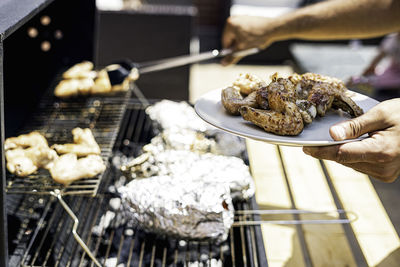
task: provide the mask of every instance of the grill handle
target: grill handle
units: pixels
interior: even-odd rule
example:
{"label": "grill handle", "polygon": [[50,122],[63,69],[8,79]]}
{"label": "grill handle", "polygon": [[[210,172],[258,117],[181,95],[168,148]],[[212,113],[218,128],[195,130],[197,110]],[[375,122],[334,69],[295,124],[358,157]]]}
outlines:
{"label": "grill handle", "polygon": [[53,191],[50,194],[56,197],[69,215],[73,220],[74,222],[73,226],[72,231],[71,231],[74,237],[79,244],[97,266],[100,267],[102,266],[92,253],[85,243],[77,233],[77,229],[79,224],[79,220],[78,219],[74,213],[63,199],[62,194],[60,190],[57,189]]}

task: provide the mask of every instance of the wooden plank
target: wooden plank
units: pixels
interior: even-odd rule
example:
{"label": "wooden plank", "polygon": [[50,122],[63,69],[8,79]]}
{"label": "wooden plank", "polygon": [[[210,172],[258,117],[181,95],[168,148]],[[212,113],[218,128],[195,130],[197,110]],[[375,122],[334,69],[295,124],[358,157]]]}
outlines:
{"label": "wooden plank", "polygon": [[351,224],[351,225],[359,244],[369,266],[377,266],[381,267],[392,266],[400,266],[400,240],[383,206],[370,181],[368,176],[331,161],[323,161],[326,167],[330,177],[344,208],[356,213],[359,219]]}
{"label": "wooden plank", "polygon": [[[337,209],[324,173],[319,161],[311,157],[304,154],[301,148],[297,147],[289,147],[281,146],[280,149],[283,162],[296,208],[304,210],[315,211],[332,211]],[[327,225],[304,225],[302,226],[311,261],[314,266],[357,266],[354,258],[343,227],[339,224],[329,224]],[[300,215],[300,219],[338,219],[337,213],[332,213],[327,215]]]}
{"label": "wooden plank", "polygon": [[[292,206],[282,167],[277,148],[276,146],[261,142],[250,140],[246,140],[249,158],[251,171],[256,184],[256,200],[261,209],[291,209]],[[301,248],[295,226],[265,224],[261,226],[263,235],[265,248],[269,266],[275,267],[288,266],[293,266],[300,267],[305,266]],[[286,216],[280,216],[280,219],[293,219],[293,216],[288,215]],[[262,217],[267,220],[273,219],[273,216]]]}

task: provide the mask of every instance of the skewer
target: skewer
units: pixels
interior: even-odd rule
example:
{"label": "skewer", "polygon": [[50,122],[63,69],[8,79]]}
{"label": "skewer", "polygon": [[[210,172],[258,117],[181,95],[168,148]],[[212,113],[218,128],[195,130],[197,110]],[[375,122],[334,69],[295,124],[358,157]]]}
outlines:
{"label": "skewer", "polygon": [[359,218],[354,212],[340,209],[331,211],[312,211],[304,210],[290,209],[288,210],[241,210],[235,211],[235,216],[239,216],[242,218],[247,215],[266,215],[289,214],[306,214],[321,215],[326,214],[326,215],[334,213],[341,214],[345,214],[347,218],[343,219],[323,219],[301,220],[245,220],[235,221],[232,226],[235,227],[247,225],[246,226],[254,225],[269,224],[299,225],[302,224],[347,224],[353,222]]}

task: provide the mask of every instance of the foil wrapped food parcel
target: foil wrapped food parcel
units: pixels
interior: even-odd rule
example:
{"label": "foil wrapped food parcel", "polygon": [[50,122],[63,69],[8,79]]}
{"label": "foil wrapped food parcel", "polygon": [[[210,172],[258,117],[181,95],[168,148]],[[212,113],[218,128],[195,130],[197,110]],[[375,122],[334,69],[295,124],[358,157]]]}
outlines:
{"label": "foil wrapped food parcel", "polygon": [[226,240],[234,219],[234,211],[229,188],[220,184],[192,181],[188,182],[184,178],[178,179],[173,179],[167,176],[156,176],[146,179],[137,179],[118,189],[121,196],[122,211],[128,223],[139,226],[146,231],[165,236],[170,236],[190,240],[214,240],[218,242]]}
{"label": "foil wrapped food parcel", "polygon": [[188,103],[184,102],[176,102],[168,100],[163,100],[151,106],[146,109],[146,112],[157,127],[163,130],[188,129],[196,131],[203,132],[214,128],[205,122],[197,116],[193,108]]}
{"label": "foil wrapped food parcel", "polygon": [[147,108],[146,112],[152,120],[155,127],[161,133],[150,142],[158,145],[162,145],[165,149],[184,149],[204,153],[209,152],[217,154],[242,157],[245,151],[245,144],[244,139],[222,131],[204,122],[195,112],[194,108],[185,102],[176,102],[168,100],[162,100]]}
{"label": "foil wrapped food parcel", "polygon": [[185,150],[159,150],[154,146],[146,146],[147,155],[146,153],[134,159],[124,166],[124,170],[131,172],[137,178],[142,178],[156,175],[163,176],[168,176],[172,179],[186,179],[186,183],[196,182],[213,183],[222,186],[227,185],[230,189],[231,195],[233,199],[248,199],[254,195],[255,191],[255,187],[253,179],[250,173],[249,168],[242,159],[236,157],[217,155],[210,153],[201,154]]}

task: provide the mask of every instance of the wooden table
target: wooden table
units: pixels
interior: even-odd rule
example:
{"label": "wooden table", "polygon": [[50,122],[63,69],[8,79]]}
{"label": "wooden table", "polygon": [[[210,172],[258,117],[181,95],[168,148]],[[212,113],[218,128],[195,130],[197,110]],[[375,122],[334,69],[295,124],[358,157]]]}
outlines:
{"label": "wooden table", "polygon": [[[351,169],[330,161],[320,161],[304,154],[301,148],[295,147],[278,146],[253,140],[246,140],[250,164],[250,168],[256,184],[256,199],[261,209],[299,209],[311,211],[331,211],[339,209],[344,209],[355,213],[358,218],[350,224],[306,225],[283,225],[265,224],[261,226],[269,266],[377,266],[381,267],[400,266],[400,240],[385,210],[368,177]],[[238,74],[248,72],[266,78],[276,71],[285,76],[293,72],[289,66],[240,66],[222,67],[216,64],[193,65],[191,73],[190,98],[192,102],[207,91],[225,86],[232,82]],[[279,219],[333,219],[338,218],[336,212],[324,215],[301,215],[297,217],[293,215],[280,215]],[[262,218],[270,220],[278,218],[270,215]]]}

